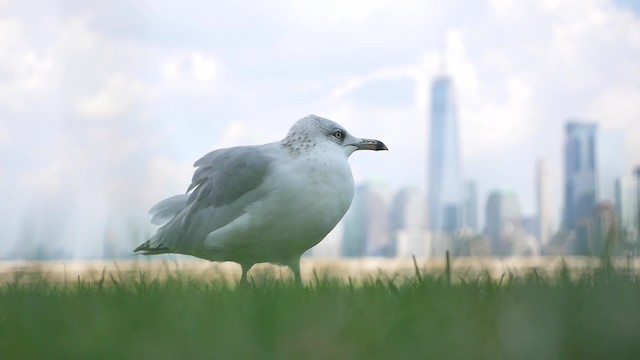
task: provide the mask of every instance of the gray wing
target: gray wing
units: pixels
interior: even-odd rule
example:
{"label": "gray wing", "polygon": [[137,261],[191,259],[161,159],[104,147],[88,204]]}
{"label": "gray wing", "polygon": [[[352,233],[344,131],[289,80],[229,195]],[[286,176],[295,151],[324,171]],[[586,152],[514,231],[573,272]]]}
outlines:
{"label": "gray wing", "polygon": [[209,233],[226,225],[243,214],[249,205],[268,194],[269,190],[260,188],[268,173],[269,167],[274,162],[274,156],[265,151],[267,145],[237,147],[217,150],[207,154],[194,163],[196,169],[186,195],[186,206],[170,221],[158,230],[151,240],[151,246],[161,248],[168,248],[178,252],[188,252],[196,249],[204,240]]}
{"label": "gray wing", "polygon": [[163,225],[170,221],[179,213],[186,208],[187,203],[189,196],[188,194],[183,194],[179,195],[176,195],[161,201],[152,207],[148,212],[153,215],[151,222],[156,225]]}
{"label": "gray wing", "polygon": [[268,155],[257,146],[244,146],[213,151],[205,155],[194,163],[195,171],[187,193],[193,190],[187,204],[202,201],[218,207],[232,203],[249,191],[258,187],[264,180],[267,169],[273,160],[272,156]]}

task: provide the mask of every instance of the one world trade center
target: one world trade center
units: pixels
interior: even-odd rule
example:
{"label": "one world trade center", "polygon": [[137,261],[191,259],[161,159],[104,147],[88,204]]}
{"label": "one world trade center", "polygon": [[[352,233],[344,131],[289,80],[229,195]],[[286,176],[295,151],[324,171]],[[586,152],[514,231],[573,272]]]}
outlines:
{"label": "one world trade center", "polygon": [[431,231],[438,232],[452,232],[462,226],[463,181],[459,141],[458,124],[453,84],[450,78],[443,75],[434,80],[431,91],[431,126],[429,188],[429,214]]}

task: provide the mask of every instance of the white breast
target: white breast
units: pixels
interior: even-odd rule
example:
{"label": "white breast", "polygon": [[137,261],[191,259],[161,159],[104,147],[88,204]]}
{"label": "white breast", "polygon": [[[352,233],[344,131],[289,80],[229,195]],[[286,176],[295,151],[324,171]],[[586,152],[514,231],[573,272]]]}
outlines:
{"label": "white breast", "polygon": [[254,249],[256,262],[264,261],[279,262],[284,260],[272,256],[298,256],[321,241],[335,226],[347,211],[353,198],[354,190],[352,174],[346,157],[340,154],[318,158],[313,156],[301,156],[289,161],[286,166],[279,166],[266,180],[264,184],[271,191],[265,199],[250,206],[245,215],[222,229],[216,231],[207,238],[207,243],[212,246],[239,246]]}
{"label": "white breast", "polygon": [[348,162],[340,153],[333,157],[324,156],[321,161],[312,156],[301,157],[292,162],[290,171],[283,172],[280,176],[289,178],[285,180],[273,179],[278,183],[287,185],[278,187],[272,194],[273,203],[268,216],[274,221],[283,224],[279,235],[282,242],[294,243],[307,249],[315,245],[325,237],[327,233],[331,231],[344,215],[352,202],[354,192],[353,179]]}

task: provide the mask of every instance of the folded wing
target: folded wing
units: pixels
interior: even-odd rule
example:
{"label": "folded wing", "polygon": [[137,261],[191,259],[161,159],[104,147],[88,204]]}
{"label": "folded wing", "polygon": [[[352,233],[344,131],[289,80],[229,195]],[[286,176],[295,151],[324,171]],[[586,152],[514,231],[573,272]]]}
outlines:
{"label": "folded wing", "polygon": [[270,190],[261,187],[268,173],[270,164],[275,160],[265,149],[270,144],[259,146],[247,146],[216,150],[205,155],[193,164],[196,168],[186,194],[173,196],[158,203],[150,210],[153,215],[152,223],[163,224],[152,238],[135,250],[153,254],[161,249],[166,252],[192,253],[200,248],[208,234],[226,225],[243,214],[248,205],[267,195]]}

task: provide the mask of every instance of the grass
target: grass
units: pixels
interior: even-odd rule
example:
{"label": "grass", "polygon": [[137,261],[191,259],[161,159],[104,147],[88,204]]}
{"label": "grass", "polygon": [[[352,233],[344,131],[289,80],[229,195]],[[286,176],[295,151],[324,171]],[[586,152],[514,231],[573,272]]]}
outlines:
{"label": "grass", "polygon": [[161,280],[148,278],[143,272],[132,278],[107,275],[92,283],[78,279],[74,283],[56,284],[43,280],[24,283],[16,279],[0,287],[0,358],[5,359],[262,359],[463,359],[633,359],[640,355],[640,284],[637,276],[622,270],[600,268],[573,278],[564,268],[552,276],[542,277],[535,271],[520,277],[506,275],[497,280],[482,274],[469,275],[451,282],[445,274],[421,274],[418,270],[413,277],[391,277],[381,274],[359,283],[339,281],[320,275],[302,288],[269,275],[259,276],[249,288],[238,288],[232,283],[193,280],[183,273]]}

